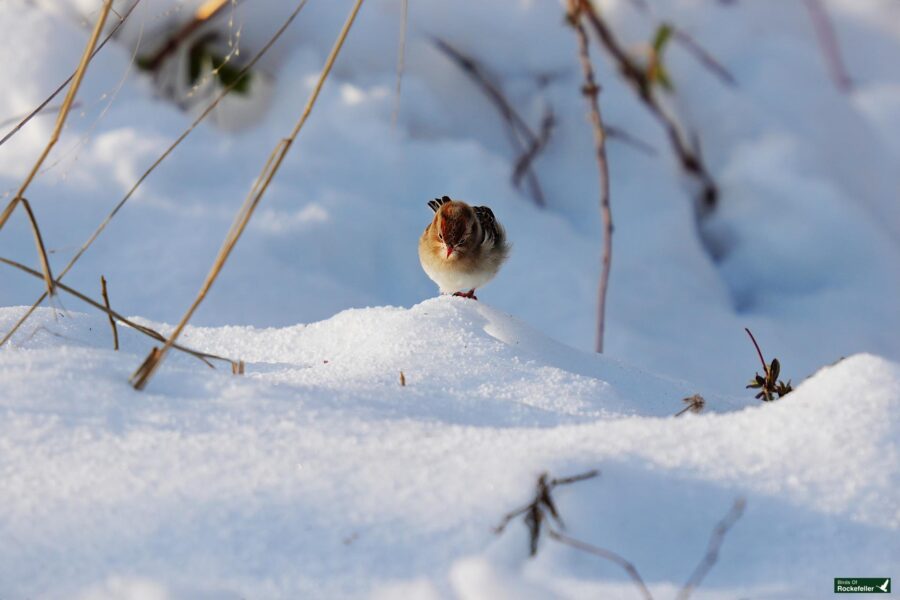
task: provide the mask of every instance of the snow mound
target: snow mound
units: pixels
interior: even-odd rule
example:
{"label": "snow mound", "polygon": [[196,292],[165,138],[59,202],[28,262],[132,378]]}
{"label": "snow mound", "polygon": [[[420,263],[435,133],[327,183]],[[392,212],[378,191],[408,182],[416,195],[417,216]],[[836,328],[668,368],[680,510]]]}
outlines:
{"label": "snow mound", "polygon": [[[525,529],[516,523],[499,539],[490,530],[505,513],[526,501],[538,473],[547,470],[560,476],[599,467],[601,478],[558,489],[557,500],[572,536],[616,550],[634,562],[658,597],[671,597],[703,554],[710,529],[738,495],[748,498],[748,510],[733,530],[699,598],[735,598],[752,594],[775,598],[817,598],[829,593],[830,577],[848,572],[888,572],[900,556],[900,366],[872,355],[858,355],[819,371],[783,400],[767,406],[710,396],[710,413],[670,419],[686,394],[705,391],[561,345],[487,304],[442,297],[411,307],[348,310],[324,322],[276,329],[241,327],[189,328],[182,343],[247,360],[247,376],[213,371],[188,356],[172,355],[144,394],[132,391],[125,380],[147,352],[147,340],[123,330],[121,352],[112,352],[107,321],[97,316],[39,311],[11,347],[0,350],[0,532],[0,595],[13,597],[154,598],[415,597],[522,597],[520,590],[539,597],[632,597],[635,591],[615,567],[546,541],[536,559],[528,559]],[[0,329],[6,329],[24,309],[0,308]]]}

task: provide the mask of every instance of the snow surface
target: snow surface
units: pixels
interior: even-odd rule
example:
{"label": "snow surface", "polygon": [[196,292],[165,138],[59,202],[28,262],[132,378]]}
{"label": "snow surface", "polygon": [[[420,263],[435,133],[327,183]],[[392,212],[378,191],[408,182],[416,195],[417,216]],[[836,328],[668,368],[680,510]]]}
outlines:
{"label": "snow surface", "polygon": [[[547,542],[537,558],[528,561],[524,527],[516,523],[499,539],[491,531],[505,513],[526,501],[538,473],[545,469],[561,475],[600,467],[601,478],[557,490],[557,498],[571,534],[616,550],[636,563],[658,597],[672,597],[702,555],[712,527],[738,495],[748,498],[748,511],[730,535],[700,598],[822,598],[840,572],[890,573],[900,558],[900,453],[900,366],[870,355],[855,356],[822,370],[782,402],[740,410],[720,399],[710,399],[711,414],[670,419],[689,389],[603,357],[566,348],[494,308],[462,299],[440,297],[412,307],[347,310],[324,322],[278,329],[239,327],[191,328],[184,342],[211,351],[237,350],[249,361],[245,378],[210,370],[191,357],[172,358],[146,394],[128,388],[125,377],[141,357],[146,343],[133,332],[123,334],[123,351],[112,352],[104,318],[73,313],[57,322],[48,308],[34,318],[39,332],[2,355],[3,402],[0,573],[4,597],[255,597],[403,597],[518,598],[526,588],[530,597],[636,597],[617,568]],[[18,310],[2,309],[0,323],[8,327]]]}
{"label": "snow surface", "polygon": [[[605,119],[658,149],[654,157],[612,138],[609,147],[616,235],[604,357],[592,354],[600,241],[596,172],[572,34],[557,3],[526,0],[413,1],[398,124],[392,125],[400,1],[367,0],[318,105],[219,279],[181,340],[187,345],[248,361],[246,377],[210,370],[190,357],[172,353],[144,393],[133,392],[126,380],[151,347],[146,339],[122,329],[123,350],[112,352],[107,319],[65,295],[39,311],[0,354],[0,598],[134,599],[352,597],[401,598],[635,598],[638,593],[617,567],[549,541],[529,560],[525,528],[516,523],[499,539],[491,531],[503,514],[527,501],[539,472],[563,476],[599,467],[602,476],[555,492],[570,535],[621,553],[637,565],[657,598],[673,598],[702,555],[713,526],[739,495],[748,498],[747,512],[727,536],[719,562],[694,598],[831,598],[833,576],[897,576],[900,563],[900,202],[900,7],[891,0],[826,0],[854,86],[847,94],[832,85],[803,2],[651,0],[645,14],[630,0],[597,2],[629,49],[639,53],[664,18],[689,32],[735,74],[738,87],[726,87],[676,44],[665,52],[676,94],[666,99],[685,126],[696,132],[722,195],[718,211],[697,230],[689,184],[679,175],[662,131],[593,47]],[[167,331],[191,302],[244,196],[272,148],[295,121],[350,3],[313,0],[258,70],[263,97],[229,100],[152,175],[65,280],[94,297],[105,274],[114,308]],[[94,59],[63,137],[28,193],[58,273],[110,209],[193,118],[162,97],[131,62],[162,28],[189,14],[200,0],[144,0],[119,37]],[[71,72],[99,6],[98,0],[7,0],[0,4],[0,31],[4,40],[0,121],[27,113]],[[491,206],[514,243],[511,260],[475,302],[440,297],[417,263],[416,241],[431,214],[424,203],[444,194]],[[557,131],[535,164],[549,206],[542,211],[509,182],[515,155],[493,108],[463,74],[431,45],[434,34],[484,62],[535,129],[547,105],[557,117]],[[38,117],[0,148],[0,201],[8,201],[45,145],[54,124],[51,114]],[[239,2],[232,18],[243,57],[258,50],[294,6],[282,0]],[[743,386],[760,364],[742,329],[748,326],[798,389],[781,402],[761,406]],[[41,282],[4,267],[0,275],[0,331],[6,331],[40,293]],[[30,233],[20,210],[0,233],[0,255],[38,266]],[[694,392],[708,400],[705,414],[670,418]]]}

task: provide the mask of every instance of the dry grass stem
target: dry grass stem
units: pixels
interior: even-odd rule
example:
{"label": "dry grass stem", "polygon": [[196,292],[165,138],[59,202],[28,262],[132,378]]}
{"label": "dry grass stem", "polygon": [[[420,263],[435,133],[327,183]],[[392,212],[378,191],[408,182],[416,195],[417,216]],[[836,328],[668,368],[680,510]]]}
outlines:
{"label": "dry grass stem", "polygon": [[[546,204],[542,189],[532,166],[533,160],[546,144],[546,140],[541,140],[541,136],[534,133],[530,127],[513,107],[500,88],[482,65],[472,57],[465,54],[441,38],[432,37],[435,47],[456,64],[479,88],[494,105],[506,125],[510,142],[518,156],[512,178],[513,183],[517,188],[520,177],[515,176],[521,168],[527,180],[532,198],[536,205],[542,206]],[[547,120],[546,115],[544,121],[550,125],[546,134],[547,139],[552,131],[553,119]]]}
{"label": "dry grass stem", "polygon": [[[33,118],[43,111],[47,106],[72,80],[77,75],[77,69],[64,81],[39,105],[19,121],[17,125],[0,139],[0,145],[2,145],[12,137],[26,124]],[[121,27],[142,0],[136,0],[120,19],[113,28],[96,47],[91,56],[92,59],[106,44],[111,39],[115,36]],[[77,103],[73,103],[70,108],[77,108]],[[8,123],[4,122],[1,126],[5,126]]]}
{"label": "dry grass stem", "polygon": [[[158,341],[165,342],[166,338],[161,334],[153,329],[130,320],[97,301],[78,291],[64,284],[57,282],[57,287],[61,290],[96,308],[121,323],[141,333]],[[215,367],[209,360],[216,360],[233,364],[237,361],[219,355],[197,351],[179,344],[173,344],[172,347],[197,358],[211,368]],[[12,260],[0,257],[0,263],[8,265],[37,278],[42,278],[41,273],[22,264]]]}
{"label": "dry grass stem", "polygon": [[[140,177],[89,237],[57,277],[57,283],[65,276],[94,242],[147,178],[212,112],[221,101],[230,93],[245,74],[258,62],[283,34],[309,0],[301,0],[291,14],[263,47],[248,63],[239,73],[234,82],[223,88],[213,101],[204,109],[192,123],[150,166]],[[6,334],[0,342],[1,348],[27,320],[48,296],[46,290],[32,305],[29,309]]]}
{"label": "dry grass stem", "polygon": [[694,571],[685,585],[680,591],[676,600],[687,600],[693,591],[698,587],[717,561],[720,549],[725,536],[738,519],[743,515],[747,501],[743,498],[738,498],[724,518],[718,523],[711,534],[706,553]]}
{"label": "dry grass stem", "polygon": [[406,379],[405,375],[403,371],[400,371],[400,375],[399,379],[401,387],[405,387],[406,385]]}
{"label": "dry grass stem", "polygon": [[113,337],[114,348],[115,352],[119,350],[119,341],[117,328],[115,320],[110,313],[111,313],[111,309],[110,302],[108,297],[107,282],[104,276],[101,275],[101,289],[103,302],[107,310],[107,314],[111,328]]}
{"label": "dry grass stem", "polygon": [[288,137],[280,141],[273,150],[253,188],[245,200],[196,298],[161,349],[157,352],[153,352],[132,377],[132,385],[137,389],[143,389],[199,306],[215,281],[271,181],[281,165],[287,153],[309,116],[360,9],[363,0],[356,0],[336,40],[323,68],[316,85],[309,98],[300,117]]}
{"label": "dry grass stem", "polygon": [[[13,198],[7,205],[0,216],[0,230],[5,225],[17,205],[24,200],[23,196],[36,176],[47,157],[58,140],[83,78],[92,57],[94,49],[112,6],[112,0],[106,0],[87,44],[64,101],[61,106],[55,127],[45,148]],[[48,295],[54,295],[54,285],[52,276],[37,226],[32,213],[29,208],[29,217],[44,271],[43,275]]]}
{"label": "dry grass stem", "polygon": [[20,201],[22,205],[30,224],[42,269],[44,278],[47,283],[47,289],[49,294],[54,294],[54,284],[46,250],[40,230],[30,204],[26,198],[21,197]]}
{"label": "dry grass stem", "polygon": [[596,158],[598,166],[600,191],[600,207],[604,230],[603,235],[602,267],[598,288],[597,326],[595,350],[599,353],[603,353],[604,343],[606,303],[611,267],[613,225],[610,202],[610,194],[609,171],[605,145],[606,137],[598,100],[600,88],[596,83],[589,53],[589,42],[582,20],[587,0],[568,0],[568,19],[576,33],[579,49],[579,57],[583,73],[584,83],[582,90],[587,100],[594,138]]}

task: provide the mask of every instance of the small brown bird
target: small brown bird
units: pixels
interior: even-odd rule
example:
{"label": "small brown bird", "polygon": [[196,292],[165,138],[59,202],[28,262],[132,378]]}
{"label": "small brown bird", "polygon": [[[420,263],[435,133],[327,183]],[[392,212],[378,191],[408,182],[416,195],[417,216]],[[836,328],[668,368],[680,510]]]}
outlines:
{"label": "small brown bird", "polygon": [[426,228],[419,241],[418,251],[421,264],[425,272],[439,287],[441,293],[476,299],[475,290],[493,279],[508,256],[509,248],[504,229],[496,220],[490,208],[482,206],[473,207],[461,201],[455,201],[447,196],[427,202],[435,214],[432,221]]}

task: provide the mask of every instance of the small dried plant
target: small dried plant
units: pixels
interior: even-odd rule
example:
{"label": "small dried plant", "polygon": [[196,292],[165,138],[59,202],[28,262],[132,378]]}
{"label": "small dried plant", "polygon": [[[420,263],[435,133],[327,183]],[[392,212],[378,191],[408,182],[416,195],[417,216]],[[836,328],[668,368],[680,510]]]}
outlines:
{"label": "small dried plant", "polygon": [[787,383],[779,380],[780,370],[780,363],[776,357],[768,365],[765,360],[758,344],[750,330],[747,328],[744,328],[754,345],[762,365],[764,374],[755,373],[754,377],[746,387],[748,389],[760,389],[754,398],[769,402],[773,401],[777,398],[779,399],[789,393],[793,390],[790,379]]}

